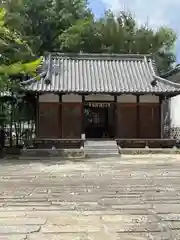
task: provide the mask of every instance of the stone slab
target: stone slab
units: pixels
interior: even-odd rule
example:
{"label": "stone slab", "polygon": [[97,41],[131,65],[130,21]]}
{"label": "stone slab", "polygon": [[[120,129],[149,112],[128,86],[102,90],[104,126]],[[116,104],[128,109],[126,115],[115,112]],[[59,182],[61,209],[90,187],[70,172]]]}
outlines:
{"label": "stone slab", "polygon": [[160,224],[158,223],[107,223],[105,225],[107,232],[112,233],[116,232],[119,233],[138,233],[155,232],[161,232],[162,230],[162,228]]}
{"label": "stone slab", "polygon": [[166,221],[164,224],[165,227],[166,225],[166,228],[174,230],[180,230],[180,221],[175,221],[169,222],[171,221]]}
{"label": "stone slab", "polygon": [[34,207],[32,206],[37,207],[47,207],[51,205],[51,203],[49,202],[42,202],[38,201],[40,202],[25,201],[24,202],[22,201],[23,202],[13,201],[14,202],[8,201],[9,202],[5,203],[4,207],[19,207],[17,206],[24,207],[30,207],[28,206],[32,207],[30,206]]}
{"label": "stone slab", "polygon": [[147,233],[141,234],[143,233],[130,233],[122,234],[124,233],[119,233],[117,234],[116,235],[116,240],[148,240],[150,239]]}
{"label": "stone slab", "polygon": [[86,233],[93,232],[98,232],[102,230],[103,228],[101,224],[97,225],[91,224],[68,224],[64,223],[64,225],[48,224],[42,226],[41,231],[43,233],[76,233],[81,233],[88,232]]}
{"label": "stone slab", "polygon": [[3,218],[1,216],[0,221],[0,226],[10,226],[17,225],[15,226],[20,225],[43,225],[45,224],[47,220],[44,218],[39,218],[35,217],[37,218],[24,217],[18,218],[20,217]]}
{"label": "stone slab", "polygon": [[26,240],[27,239],[27,235],[23,235],[22,233],[22,235],[16,234],[17,235],[13,235],[9,234],[11,235],[0,235],[0,240]]}
{"label": "stone slab", "polygon": [[5,234],[26,234],[30,233],[37,232],[40,230],[40,226],[29,226],[31,225],[27,226],[28,225],[15,226],[15,224],[14,222],[14,226],[0,226],[0,235]]}
{"label": "stone slab", "polygon": [[158,217],[163,221],[178,221],[180,224],[180,214],[158,214]]}
{"label": "stone slab", "polygon": [[[59,233],[53,234],[47,234],[39,233],[37,234],[32,234],[27,237],[27,240],[88,240],[87,236],[86,234],[78,233],[69,233],[63,234],[65,233],[57,234]],[[102,239],[97,239],[100,240]]]}
{"label": "stone slab", "polygon": [[14,218],[18,217],[16,218],[21,217],[25,217],[26,215],[26,213],[25,212],[21,212],[11,211],[12,212],[5,211],[1,211],[0,214],[0,219],[3,218]]}
{"label": "stone slab", "polygon": [[[136,209],[130,210],[113,210],[95,211],[71,211],[73,210],[65,211],[48,211],[48,209],[45,210],[47,211],[27,211],[25,212],[27,217],[42,217],[42,218],[46,217],[50,218],[49,217],[69,216],[70,217],[74,215],[75,216],[79,215],[86,216],[95,216],[112,215],[119,215],[117,214],[126,215],[146,215],[148,214],[146,210],[134,210]],[[1,211],[0,213],[1,215]],[[5,213],[4,214],[5,216]]]}
{"label": "stone slab", "polygon": [[156,213],[161,214],[170,214],[174,213],[175,214],[180,213],[180,204],[164,204],[160,203],[162,204],[154,204],[154,209]]}
{"label": "stone slab", "polygon": [[128,209],[132,210],[130,209],[134,210],[132,209],[139,210],[148,209],[152,209],[152,207],[153,209],[152,204],[128,204],[130,205],[124,204],[120,205],[120,204],[118,205],[112,205],[112,208],[115,209],[123,209],[127,210],[125,209],[130,210]]}
{"label": "stone slab", "polygon": [[148,240],[150,239],[146,236],[147,234],[134,233],[124,234],[109,234],[102,231],[103,232],[91,233],[84,233],[86,234],[80,233],[70,233],[52,234],[44,234],[40,233],[36,234],[31,234],[31,235],[27,237],[27,240],[68,240],[111,240]]}
{"label": "stone slab", "polygon": [[179,240],[180,238],[180,231],[175,230],[177,231],[171,230],[173,231],[166,231],[158,233],[152,232],[154,233],[149,233],[149,238],[147,239],[158,240]]}
{"label": "stone slab", "polygon": [[103,222],[104,223],[142,223],[153,222],[157,222],[157,218],[153,217],[155,216],[149,215],[105,215],[101,217],[101,219]]}

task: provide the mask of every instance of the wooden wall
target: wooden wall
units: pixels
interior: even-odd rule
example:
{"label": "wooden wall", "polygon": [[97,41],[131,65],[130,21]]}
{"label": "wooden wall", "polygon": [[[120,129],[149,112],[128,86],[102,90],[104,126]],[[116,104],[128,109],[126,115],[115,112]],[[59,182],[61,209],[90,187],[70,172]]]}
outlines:
{"label": "wooden wall", "polygon": [[160,111],[161,107],[159,103],[134,103],[130,104],[122,103],[118,103],[117,106],[117,138],[160,138],[161,136],[161,116]]}
{"label": "wooden wall", "polygon": [[82,119],[83,115],[82,108],[82,102],[81,104],[79,97],[77,100],[76,96],[73,100],[79,102],[71,102],[72,100],[68,98],[62,98],[58,95],[54,96],[51,94],[47,94],[47,96],[42,95],[39,101],[38,112],[38,129],[37,133],[38,137],[43,138],[54,138],[75,139],[79,139],[81,138],[82,128]]}
{"label": "wooden wall", "polygon": [[[74,95],[61,96],[53,94],[45,94],[40,97],[39,101],[38,112],[38,127],[37,136],[44,138],[56,138],[73,139],[77,139],[81,138],[81,134],[83,130],[83,107],[82,96]],[[131,95],[125,95],[117,97],[116,109],[114,123],[116,125],[115,138],[161,138],[161,106],[159,102],[159,97],[155,96],[142,96],[138,97]],[[112,100],[115,99],[111,95]]]}
{"label": "wooden wall", "polygon": [[121,103],[117,103],[116,113],[117,133],[116,137],[119,138],[136,138],[137,136],[137,110],[136,103],[134,104]]}
{"label": "wooden wall", "polygon": [[39,103],[39,114],[38,133],[38,137],[49,138],[60,138],[62,134],[61,133],[61,126],[60,128],[61,122],[60,107],[59,103],[54,103],[50,102],[52,103]]}
{"label": "wooden wall", "polygon": [[80,139],[81,138],[82,128],[82,103],[62,103],[62,138],[76,139]]}
{"label": "wooden wall", "polygon": [[156,103],[149,103],[147,104],[139,104],[139,133],[137,137],[140,138],[160,138],[161,136],[161,119],[160,108],[160,104]]}

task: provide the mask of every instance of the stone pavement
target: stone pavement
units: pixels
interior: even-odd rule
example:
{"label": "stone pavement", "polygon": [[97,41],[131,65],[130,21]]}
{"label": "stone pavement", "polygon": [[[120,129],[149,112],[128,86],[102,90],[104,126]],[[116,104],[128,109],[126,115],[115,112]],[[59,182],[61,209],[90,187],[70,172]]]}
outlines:
{"label": "stone pavement", "polygon": [[45,162],[35,161],[33,162],[9,160],[0,163],[0,171],[1,175],[0,186],[0,240],[85,240],[143,240],[147,239],[164,240],[176,240],[180,239],[180,158],[178,155],[170,156],[159,156],[125,156],[114,158],[85,160],[84,162],[57,162],[50,160]]}

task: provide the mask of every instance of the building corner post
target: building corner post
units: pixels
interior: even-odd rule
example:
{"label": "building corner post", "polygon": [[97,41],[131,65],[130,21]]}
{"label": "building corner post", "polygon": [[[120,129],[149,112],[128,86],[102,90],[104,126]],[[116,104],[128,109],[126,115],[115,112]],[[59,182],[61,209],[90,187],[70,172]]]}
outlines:
{"label": "building corner post", "polygon": [[35,133],[37,139],[39,136],[39,93],[36,93],[36,108],[35,123]]}

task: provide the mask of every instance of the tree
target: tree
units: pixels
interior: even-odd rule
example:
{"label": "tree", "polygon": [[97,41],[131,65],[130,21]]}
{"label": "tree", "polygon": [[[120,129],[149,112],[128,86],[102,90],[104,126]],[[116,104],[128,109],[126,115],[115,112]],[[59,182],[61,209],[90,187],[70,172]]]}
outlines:
{"label": "tree", "polygon": [[[22,77],[27,75],[31,76],[36,76],[39,65],[40,66],[42,59],[38,57],[34,54],[29,46],[26,41],[24,41],[20,33],[16,30],[9,29],[5,22],[5,18],[6,12],[4,8],[0,8],[0,94],[0,128],[1,126],[0,135],[0,146],[3,147],[5,138],[4,133],[4,124],[7,124],[10,132],[10,143],[12,146],[12,117],[15,111],[18,117],[16,120],[20,119],[20,107],[18,96],[18,92],[20,88],[21,81],[20,81]],[[17,120],[14,124],[16,126]]]}
{"label": "tree", "polygon": [[18,82],[12,82],[12,78],[20,75],[31,75],[35,74],[37,69],[41,62],[41,58],[39,58],[35,57],[27,43],[21,39],[21,37],[20,33],[13,31],[9,30],[5,25],[5,21],[4,20],[6,12],[3,8],[0,8],[0,54],[1,52],[0,61],[0,87],[1,91],[11,88]]}
{"label": "tree", "polygon": [[7,0],[5,6],[7,10],[6,21],[7,25],[12,29],[18,30],[36,54],[44,55],[47,52],[57,51],[66,52],[106,53],[129,53],[152,54],[157,59],[158,69],[161,73],[165,72],[171,68],[171,63],[175,62],[175,57],[171,52],[171,48],[176,39],[176,36],[172,29],[162,27],[157,30],[154,30],[145,25],[143,26],[138,26],[134,18],[130,13],[120,12],[118,16],[116,16],[110,11],[106,12],[104,16],[100,19],[95,19],[94,15],[89,10],[85,0],[72,0],[68,1],[64,0]]}
{"label": "tree", "polygon": [[[69,0],[71,1],[63,0],[23,0],[8,0],[4,5],[7,11],[6,20],[7,25],[14,29],[18,30],[29,44],[34,52],[38,54],[43,55],[47,52],[55,51],[59,51],[61,47],[61,35],[68,30],[68,28],[76,27],[76,26],[81,28],[81,25],[84,25],[84,21],[87,21],[92,15],[88,8],[85,0]],[[70,38],[63,41],[68,41],[72,42]],[[73,40],[75,39],[76,35],[74,35]],[[83,21],[79,20],[83,19]]]}
{"label": "tree", "polygon": [[[75,51],[103,53],[141,54],[153,54],[157,61],[158,70],[162,73],[168,71],[172,67],[171,63],[175,62],[175,55],[170,51],[175,42],[176,38],[176,34],[170,28],[162,27],[155,31],[147,26],[142,26],[138,27],[137,23],[131,14],[122,12],[116,18],[113,13],[109,11],[106,13],[104,17],[95,21],[92,17],[91,21],[87,22],[84,28],[69,28],[64,34],[64,39],[66,39],[74,34],[74,30],[76,30],[76,34],[80,37],[78,42],[74,41],[74,45],[70,44],[61,45],[63,50],[70,51]],[[79,29],[82,31],[78,34]],[[62,41],[63,43],[66,41]]]}
{"label": "tree", "polygon": [[[61,0],[8,0],[1,3],[6,10],[5,15],[5,20],[3,17],[3,28],[8,30],[10,38],[6,39],[7,47],[7,52],[3,47],[3,66],[5,70],[5,75],[8,75],[8,79],[20,78],[19,73],[22,75],[29,75],[29,69],[31,74],[33,69],[37,69],[36,67],[41,61],[35,57],[44,55],[48,52],[56,51],[61,49],[61,35],[69,28],[76,26],[81,28],[81,22],[84,27],[84,22],[78,21],[81,19],[87,20],[92,16],[84,0],[75,0],[71,1]],[[14,103],[10,102],[10,108],[8,103],[6,109],[9,109],[10,114],[3,116],[3,119],[7,119],[6,123],[8,123],[11,127],[10,131],[12,134],[12,122],[15,126],[20,126],[24,121],[29,122],[29,118],[27,114],[24,114],[24,108],[23,108],[25,101],[17,96]],[[77,41],[78,36],[75,34],[72,41],[63,38],[64,43]],[[25,61],[26,58],[29,62],[29,59],[34,58],[33,64]],[[34,98],[32,97],[30,104],[32,107]],[[17,56],[15,49],[19,49]],[[25,110],[30,110],[26,105]],[[19,42],[15,41],[18,39],[22,40]],[[23,116],[23,121],[19,119]],[[14,45],[10,46],[12,41]],[[17,136],[19,135],[17,130],[16,132]],[[21,51],[19,47],[23,47]],[[9,85],[5,88],[9,89]],[[29,99],[25,102],[29,103]],[[5,38],[5,33],[2,38]],[[11,90],[12,88],[12,80],[11,83]],[[9,99],[14,101],[14,98]],[[10,48],[12,52],[9,52]],[[10,141],[12,145],[12,139]],[[19,127],[14,128],[19,129]]]}

